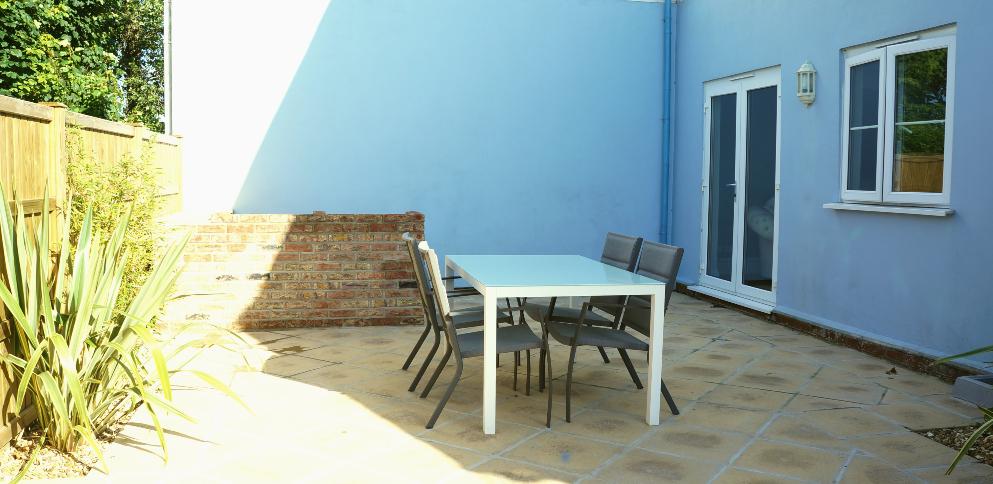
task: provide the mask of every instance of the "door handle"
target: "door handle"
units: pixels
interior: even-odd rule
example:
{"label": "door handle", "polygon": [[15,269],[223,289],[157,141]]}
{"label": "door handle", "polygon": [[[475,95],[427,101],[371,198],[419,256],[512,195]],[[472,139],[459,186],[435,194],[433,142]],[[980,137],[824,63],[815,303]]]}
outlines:
{"label": "door handle", "polygon": [[725,185],[727,186],[725,187],[735,187],[738,185],[735,183],[730,183]]}

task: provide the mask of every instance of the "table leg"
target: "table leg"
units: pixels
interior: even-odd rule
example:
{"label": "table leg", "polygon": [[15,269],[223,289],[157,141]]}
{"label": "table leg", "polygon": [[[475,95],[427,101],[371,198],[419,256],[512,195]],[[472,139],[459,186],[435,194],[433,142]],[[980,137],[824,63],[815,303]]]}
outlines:
{"label": "table leg", "polygon": [[485,434],[495,434],[496,400],[496,374],[497,370],[496,363],[497,323],[496,319],[497,298],[488,294],[484,294],[484,323],[483,327],[484,335],[483,357],[484,361],[483,390],[483,426]]}
{"label": "table leg", "polygon": [[[445,281],[446,291],[453,291],[455,287],[454,279],[446,279]],[[445,277],[448,278],[454,275],[453,271],[450,265],[449,265],[446,256],[445,273]]]}
{"label": "table leg", "polygon": [[660,294],[651,294],[651,321],[649,341],[649,372],[647,388],[647,398],[646,421],[649,425],[658,425],[660,420],[662,369],[664,311],[664,291]]}

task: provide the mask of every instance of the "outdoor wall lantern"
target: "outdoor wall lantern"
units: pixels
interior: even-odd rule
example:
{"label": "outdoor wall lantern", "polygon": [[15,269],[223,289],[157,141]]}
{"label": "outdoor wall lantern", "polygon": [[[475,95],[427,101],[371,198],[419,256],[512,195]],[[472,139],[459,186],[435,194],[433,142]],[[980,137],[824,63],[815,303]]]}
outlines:
{"label": "outdoor wall lantern", "polygon": [[816,71],[813,65],[807,60],[796,72],[796,94],[799,100],[808,106],[813,103],[815,99]]}

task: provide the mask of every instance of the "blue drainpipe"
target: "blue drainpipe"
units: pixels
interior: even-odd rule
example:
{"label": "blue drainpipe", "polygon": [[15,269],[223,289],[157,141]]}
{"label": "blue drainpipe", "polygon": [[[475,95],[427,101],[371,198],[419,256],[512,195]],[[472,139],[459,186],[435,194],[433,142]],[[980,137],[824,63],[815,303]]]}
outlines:
{"label": "blue drainpipe", "polygon": [[660,241],[667,243],[672,243],[672,213],[671,152],[671,106],[672,72],[673,67],[672,58],[672,0],[665,0],[663,20],[664,25],[663,48],[663,93],[662,144],[662,195],[661,200]]}

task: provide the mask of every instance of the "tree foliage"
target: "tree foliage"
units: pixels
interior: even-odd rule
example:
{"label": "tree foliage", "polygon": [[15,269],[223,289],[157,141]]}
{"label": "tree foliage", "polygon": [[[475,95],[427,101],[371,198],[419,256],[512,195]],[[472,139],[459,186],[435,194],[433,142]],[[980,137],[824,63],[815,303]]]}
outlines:
{"label": "tree foliage", "polygon": [[0,93],[36,102],[53,101],[65,103],[72,110],[108,119],[141,122],[154,129],[162,130],[160,117],[163,113],[163,44],[162,40],[163,0],[0,0]]}

